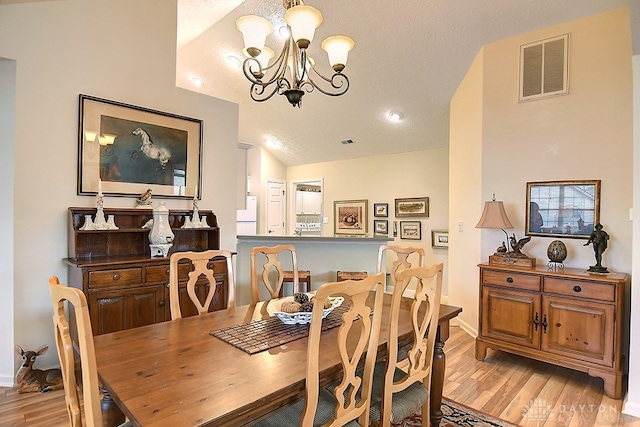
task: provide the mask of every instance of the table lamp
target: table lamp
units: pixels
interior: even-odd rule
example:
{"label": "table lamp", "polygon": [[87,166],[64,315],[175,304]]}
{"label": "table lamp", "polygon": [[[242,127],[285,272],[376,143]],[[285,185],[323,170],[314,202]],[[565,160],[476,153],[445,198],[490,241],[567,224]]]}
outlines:
{"label": "table lamp", "polygon": [[486,201],[482,215],[478,223],[475,228],[496,229],[500,229],[505,233],[506,239],[504,243],[505,249],[509,241],[509,237],[505,229],[512,229],[514,228],[507,216],[502,201],[496,201],[494,193],[493,196],[492,201]]}

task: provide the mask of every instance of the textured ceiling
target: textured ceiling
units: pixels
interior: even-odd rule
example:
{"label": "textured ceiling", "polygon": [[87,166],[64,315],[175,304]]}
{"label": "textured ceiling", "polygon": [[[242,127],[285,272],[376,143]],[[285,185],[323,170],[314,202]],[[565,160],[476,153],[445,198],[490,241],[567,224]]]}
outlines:
{"label": "textured ceiling", "polygon": [[[291,107],[283,96],[277,96],[263,103],[253,102],[249,96],[249,84],[239,69],[230,68],[225,59],[231,54],[241,56],[242,38],[234,25],[239,16],[250,14],[265,16],[277,27],[283,20],[282,0],[179,0],[179,49],[177,75],[179,85],[239,104],[239,141],[264,146],[266,138],[273,137],[280,141],[281,148],[267,148],[287,166],[427,149],[449,145],[449,101],[482,45],[515,35],[591,15],[629,4],[629,0],[394,0],[308,0],[306,4],[316,7],[323,13],[324,19],[309,50],[318,67],[328,73],[329,67],[325,52],[320,49],[321,40],[331,35],[342,34],[352,37],[356,43],[345,71],[351,82],[351,89],[343,97],[327,97],[316,91],[303,97],[302,109]],[[385,118],[390,110],[401,111],[405,119],[395,124]],[[282,42],[272,35],[266,43],[278,54]],[[189,79],[195,74],[205,82],[203,88],[195,89]],[[350,145],[340,144],[346,138],[356,142]]]}

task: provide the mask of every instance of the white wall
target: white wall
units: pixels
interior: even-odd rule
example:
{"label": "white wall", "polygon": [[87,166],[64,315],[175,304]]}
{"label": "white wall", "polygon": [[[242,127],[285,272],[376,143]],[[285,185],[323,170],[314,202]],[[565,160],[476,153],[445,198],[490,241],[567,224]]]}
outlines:
{"label": "white wall", "polygon": [[[449,271],[447,264],[448,249],[435,249],[431,247],[431,230],[447,230],[448,223],[448,148],[441,148],[431,150],[320,163],[291,167],[287,169],[287,182],[324,178],[323,195],[323,216],[328,217],[328,224],[323,224],[322,236],[330,236],[334,235],[334,200],[368,200],[368,234],[373,236],[373,220],[377,219],[389,221],[389,237],[393,236],[393,221],[407,220],[417,220],[421,222],[422,240],[401,240],[398,236],[394,243],[404,246],[416,246],[425,248],[427,265],[441,262],[445,264],[443,295],[447,295],[447,283]],[[395,218],[394,199],[405,197],[429,197],[429,218]],[[373,203],[389,203],[389,218],[373,218]],[[292,211],[294,200],[289,196],[288,211]]]}
{"label": "white wall", "polygon": [[0,58],[0,149],[2,153],[0,157],[0,207],[0,235],[3,243],[0,248],[0,331],[0,384],[12,384],[13,368],[14,328],[13,322],[14,304],[14,293],[13,289],[14,275],[14,232],[13,228],[14,218],[14,171],[15,135],[15,100],[16,62]]}
{"label": "white wall", "polygon": [[[76,196],[77,163],[78,95],[82,93],[204,120],[203,175],[201,208],[213,210],[217,215],[221,230],[221,247],[235,250],[237,119],[238,105],[175,88],[176,1],[136,0],[86,1],[80,0],[0,5],[0,57],[16,60],[15,171],[13,281],[1,281],[2,296],[10,293],[5,287],[13,287],[15,312],[0,310],[0,325],[13,324],[16,344],[30,349],[47,343],[54,350],[47,277],[57,275],[65,282],[68,275],[62,259],[67,255],[67,207],[72,206],[95,206],[95,197]],[[0,385],[11,385],[18,359],[3,345],[0,349]],[[106,198],[105,207],[133,207],[131,198]],[[56,352],[50,350],[39,363],[44,366],[57,364]],[[169,199],[168,208],[191,208],[191,201]],[[1,186],[1,199],[6,200],[11,190]],[[6,124],[1,121],[3,138],[7,133]],[[8,253],[3,260],[12,258]]]}
{"label": "white wall", "polygon": [[[628,7],[616,10],[499,41],[485,46],[471,67],[451,105],[451,152],[450,201],[452,208],[450,221],[454,223],[467,212],[473,212],[476,222],[482,211],[482,202],[490,199],[492,192],[503,201],[517,236],[523,236],[526,198],[525,192],[527,181],[582,179],[602,179],[601,208],[601,221],[612,239],[602,261],[612,271],[631,273],[632,229],[628,211],[632,204],[632,130],[633,126],[632,109],[631,39]],[[570,32],[570,95],[522,103],[517,103],[519,51],[520,45]],[[468,277],[458,276],[451,280],[450,303],[463,306],[461,320],[477,329],[477,250],[481,254],[480,261],[486,261],[503,239],[501,231],[477,230],[466,226],[464,233],[480,235],[479,241],[473,237],[459,237],[465,243],[464,250],[457,246],[450,254],[450,265],[461,266]],[[566,267],[585,268],[594,263],[593,249],[583,246],[586,240],[562,239],[568,247],[569,256],[565,263]],[[547,262],[546,249],[552,238],[535,237],[524,248],[525,253],[536,258],[539,264]],[[481,199],[467,195],[466,171],[471,171],[471,182],[481,181]],[[469,156],[469,149],[476,156],[475,160]],[[472,129],[473,135],[467,135],[467,129]],[[478,108],[478,96],[483,104]]]}
{"label": "white wall", "polygon": [[[631,289],[631,306],[637,309],[631,311],[630,344],[629,355],[636,355],[635,363],[630,363],[628,378],[628,393],[623,412],[640,418],[640,366],[637,362],[637,358],[640,353],[640,291],[636,289]],[[633,156],[634,170],[633,183],[640,183],[640,55],[635,55],[633,59],[633,79],[634,85],[633,90],[634,104],[633,108],[634,116]],[[633,192],[634,207],[633,214],[633,263],[632,272],[634,277],[640,277],[640,185],[635,185]]]}

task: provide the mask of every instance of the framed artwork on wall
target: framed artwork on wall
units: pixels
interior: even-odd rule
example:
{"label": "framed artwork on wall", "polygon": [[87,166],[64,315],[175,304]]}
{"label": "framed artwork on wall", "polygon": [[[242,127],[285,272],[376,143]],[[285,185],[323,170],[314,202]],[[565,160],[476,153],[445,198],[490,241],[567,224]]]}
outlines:
{"label": "framed artwork on wall", "polygon": [[400,238],[410,240],[421,240],[421,221],[400,221]]}
{"label": "framed artwork on wall", "polygon": [[334,234],[338,236],[343,235],[357,235],[361,236],[367,234],[367,224],[368,200],[348,200],[346,201],[334,201]]}
{"label": "framed artwork on wall", "polygon": [[429,197],[421,197],[419,198],[403,198],[395,199],[395,217],[429,217]]}
{"label": "framed artwork on wall", "polygon": [[448,237],[448,230],[432,230],[431,233],[432,248],[449,248]]}
{"label": "framed artwork on wall", "polygon": [[374,217],[388,217],[388,203],[374,203]]}
{"label": "framed artwork on wall", "polygon": [[527,182],[525,217],[525,234],[532,236],[549,236],[588,239],[593,231],[595,225],[599,223],[600,211],[600,180],[577,180],[573,181]]}
{"label": "framed artwork on wall", "polygon": [[203,129],[203,120],[191,118],[80,94],[79,105],[79,123],[78,194],[83,195],[97,194],[100,180],[103,194],[114,196],[138,196],[151,188],[153,197],[189,199],[200,196],[202,139]]}
{"label": "framed artwork on wall", "polygon": [[374,233],[380,235],[387,235],[388,233],[388,220],[374,220]]}

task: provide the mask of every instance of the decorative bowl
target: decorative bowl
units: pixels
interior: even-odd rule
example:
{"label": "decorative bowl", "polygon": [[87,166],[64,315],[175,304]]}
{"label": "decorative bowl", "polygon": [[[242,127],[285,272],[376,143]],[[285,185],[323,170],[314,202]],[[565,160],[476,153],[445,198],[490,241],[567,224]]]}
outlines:
{"label": "decorative bowl", "polygon": [[[312,312],[302,312],[288,313],[280,311],[280,308],[283,303],[293,301],[293,296],[272,300],[267,305],[267,311],[270,315],[275,316],[280,319],[283,323],[288,325],[301,324],[307,324],[311,322]],[[345,299],[342,297],[330,297],[331,306],[323,310],[323,319],[334,309],[342,304]],[[310,300],[315,292],[313,293],[308,293]]]}

